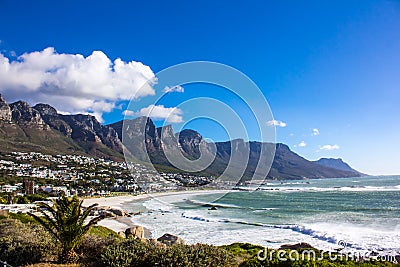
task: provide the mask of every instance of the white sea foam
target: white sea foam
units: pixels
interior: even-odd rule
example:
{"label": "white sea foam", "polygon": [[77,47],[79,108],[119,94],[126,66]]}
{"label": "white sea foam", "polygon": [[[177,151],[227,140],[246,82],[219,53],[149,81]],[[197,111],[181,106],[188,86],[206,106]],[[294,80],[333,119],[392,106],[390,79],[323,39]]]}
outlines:
{"label": "white sea foam", "polygon": [[160,200],[156,198],[154,198],[143,203],[143,207],[144,206],[149,210],[165,212],[170,212],[171,210],[174,206],[171,204]]}
{"label": "white sea foam", "polygon": [[145,205],[148,207],[152,206],[156,208],[152,213],[144,214],[136,219],[138,222],[151,229],[153,237],[158,237],[165,233],[175,234],[181,237],[189,244],[198,242],[218,245],[227,244],[235,242],[248,242],[276,248],[288,243],[307,242],[318,248],[331,250],[339,247],[338,242],[342,240],[346,242],[348,249],[368,251],[369,250],[382,251],[395,251],[400,252],[400,246],[398,242],[400,239],[400,233],[395,228],[390,231],[381,231],[365,227],[358,227],[350,224],[320,223],[301,225],[271,225],[229,218],[217,217],[214,212],[204,211],[183,211],[175,207],[169,210],[169,213],[162,213],[162,209],[157,206],[151,205]]}
{"label": "white sea foam", "polygon": [[[354,198],[354,194],[347,194],[347,192],[360,191],[364,192],[359,199],[346,199],[342,204],[341,199],[332,199],[336,204],[332,206],[329,199],[324,203],[313,203],[317,209],[320,205],[324,208],[313,214],[314,206],[305,209],[306,215],[301,215],[302,210],[302,202],[297,206],[290,205],[286,206],[281,202],[266,202],[264,207],[258,208],[250,202],[242,206],[237,205],[243,201],[228,203],[220,203],[208,202],[206,197],[202,197],[200,201],[190,196],[169,196],[145,201],[143,205],[150,211],[134,218],[135,222],[147,227],[151,230],[153,237],[158,237],[166,233],[176,234],[190,244],[199,242],[217,245],[228,244],[235,242],[248,242],[278,249],[282,244],[306,242],[320,249],[331,249],[340,248],[339,241],[345,241],[348,250],[400,252],[400,220],[397,215],[399,211],[398,194],[400,187],[397,182],[391,184],[379,186],[373,183],[360,182],[355,186],[351,186],[352,179],[346,183],[332,182],[322,185],[320,181],[311,185],[306,184],[302,187],[298,185],[272,188],[274,197],[279,196],[286,200],[287,193],[296,192],[292,195],[309,195],[307,191],[321,192],[321,195],[312,194],[318,201],[318,196],[324,196],[325,192],[340,191],[339,197],[347,195]],[[370,192],[383,192],[372,196],[378,196],[377,201],[364,205],[363,199],[368,198]],[[239,201],[241,195],[249,197],[250,193],[242,192],[237,192]],[[394,198],[384,199],[381,205],[379,195]],[[217,210],[209,210],[208,206],[220,206]],[[260,196],[269,195],[259,192]],[[180,203],[183,205],[175,205],[171,203]],[[380,209],[384,209],[384,213],[380,213]],[[236,199],[234,194],[230,199]],[[268,191],[272,187],[267,186]],[[393,194],[385,192],[393,191]]]}
{"label": "white sea foam", "polygon": [[343,187],[339,188],[339,190],[343,191],[347,191],[364,192],[373,192],[392,191],[400,191],[400,187],[394,186],[363,186],[359,187]]}
{"label": "white sea foam", "polygon": [[341,186],[331,187],[277,187],[260,187],[259,190],[266,191],[279,191],[283,192],[304,191],[315,191],[319,192],[338,191],[368,192],[372,192],[377,191],[375,192],[390,191],[400,191],[400,185],[396,185],[398,186],[347,186],[339,187]]}

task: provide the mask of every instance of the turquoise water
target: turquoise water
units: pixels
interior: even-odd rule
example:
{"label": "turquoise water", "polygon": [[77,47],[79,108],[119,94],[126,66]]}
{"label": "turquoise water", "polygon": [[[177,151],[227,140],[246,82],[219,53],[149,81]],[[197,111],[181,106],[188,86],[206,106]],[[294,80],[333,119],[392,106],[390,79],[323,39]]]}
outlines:
{"label": "turquoise water", "polygon": [[[347,244],[348,249],[365,250],[371,250],[400,251],[400,176],[387,176],[385,177],[370,177],[277,182],[264,185],[255,191],[236,191],[228,193],[224,192],[203,194],[168,196],[150,200],[134,205],[141,205],[144,211],[143,215],[135,217],[135,221],[144,225],[151,229],[155,237],[167,232],[179,235],[190,243],[202,242],[214,244],[225,244],[235,242],[250,242],[273,247],[288,243],[306,242],[323,249],[334,249],[340,241]],[[209,210],[210,206],[215,206],[218,210]]]}

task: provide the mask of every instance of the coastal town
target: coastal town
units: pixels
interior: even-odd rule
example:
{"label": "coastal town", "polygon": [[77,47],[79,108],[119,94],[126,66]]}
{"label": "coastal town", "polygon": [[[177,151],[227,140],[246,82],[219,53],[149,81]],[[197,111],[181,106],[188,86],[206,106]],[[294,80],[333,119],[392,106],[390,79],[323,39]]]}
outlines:
{"label": "coastal town", "polygon": [[50,155],[34,152],[27,153],[23,152],[13,152],[9,154],[1,155],[0,160],[0,174],[2,178],[0,185],[0,204],[30,204],[33,195],[48,197],[57,197],[61,195],[84,197],[109,196],[124,193],[136,194],[177,190],[185,190],[189,188],[212,184],[214,177],[196,176],[187,174],[158,172],[138,163],[117,162],[100,158],[95,158],[79,155]]}

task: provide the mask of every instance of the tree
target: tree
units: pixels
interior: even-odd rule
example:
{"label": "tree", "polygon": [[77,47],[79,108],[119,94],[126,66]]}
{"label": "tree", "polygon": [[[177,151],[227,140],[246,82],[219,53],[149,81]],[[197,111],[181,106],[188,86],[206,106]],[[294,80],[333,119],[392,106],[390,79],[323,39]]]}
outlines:
{"label": "tree", "polygon": [[105,218],[103,215],[95,217],[85,224],[85,221],[91,212],[98,204],[94,204],[88,207],[84,211],[82,208],[83,201],[78,199],[75,195],[73,198],[62,196],[54,201],[52,206],[45,203],[38,203],[42,216],[38,216],[34,214],[28,213],[45,228],[61,244],[62,252],[59,261],[63,263],[70,263],[78,261],[78,256],[75,249],[80,243],[85,235],[90,229],[90,227],[94,225],[101,220]]}

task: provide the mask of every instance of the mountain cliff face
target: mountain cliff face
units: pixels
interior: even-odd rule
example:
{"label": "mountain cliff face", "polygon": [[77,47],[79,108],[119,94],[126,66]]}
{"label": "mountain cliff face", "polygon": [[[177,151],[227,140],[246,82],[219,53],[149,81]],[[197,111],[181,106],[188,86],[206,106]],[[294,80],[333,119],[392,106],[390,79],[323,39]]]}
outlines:
{"label": "mountain cliff face", "polygon": [[10,107],[7,104],[4,98],[0,95],[0,121],[7,122],[11,122],[12,118],[12,115]]}
{"label": "mountain cliff face", "polygon": [[[123,160],[123,153],[132,159],[146,162],[150,161],[160,170],[173,170],[174,166],[170,163],[171,155],[180,155],[194,162],[203,160],[201,155],[215,155],[211,163],[201,174],[219,176],[230,166],[225,174],[229,176],[236,177],[263,179],[267,173],[269,179],[297,179],[333,177],[352,177],[362,175],[341,161],[328,159],[315,162],[308,161],[291,151],[287,145],[256,142],[246,142],[240,139],[225,142],[207,143],[199,132],[187,129],[175,134],[171,125],[157,128],[151,119],[146,117],[140,117],[133,120],[126,120],[107,125],[101,125],[94,116],[80,114],[76,115],[66,115],[58,114],[57,110],[46,104],[38,104],[31,108],[27,102],[19,101],[8,105],[0,94],[0,152],[23,151],[34,151],[55,154],[81,154],[118,160]],[[275,149],[275,158],[271,157]]]}
{"label": "mountain cliff face", "polygon": [[122,152],[122,144],[118,137],[117,132],[112,128],[108,126],[104,126],[99,123],[94,116],[78,114],[79,115],[61,115],[51,106],[44,104],[38,104],[32,108],[38,111],[44,120],[50,127],[79,142],[92,142],[106,145],[108,147],[120,153]]}
{"label": "mountain cliff face", "polygon": [[[270,179],[311,179],[329,177],[352,177],[359,176],[359,173],[349,170],[341,170],[318,164],[305,159],[290,150],[288,146],[283,144],[278,144],[255,142],[246,142],[241,139],[237,139],[231,141],[215,143],[216,153],[216,157],[210,166],[201,172],[202,174],[213,175],[217,176],[221,175],[230,163],[229,176],[242,175],[246,180],[252,177],[258,179],[263,179],[267,172]],[[164,166],[170,169],[174,167],[169,162],[164,153],[166,151],[175,151],[182,154],[187,158],[191,160],[196,160],[201,156],[200,149],[200,144],[202,144],[211,151],[211,144],[207,144],[199,133],[193,130],[184,130],[174,135],[173,130],[171,126],[166,126],[162,128],[155,128],[154,124],[151,119],[142,117],[132,120],[128,120],[110,125],[118,132],[120,137],[124,139],[124,143],[127,147],[139,160],[148,159],[147,154],[152,163],[162,170]],[[272,160],[272,153],[275,148],[275,156]],[[271,166],[271,170],[267,171],[268,166]],[[147,157],[142,157],[144,153]],[[242,166],[246,166],[244,170]]]}
{"label": "mountain cliff face", "polygon": [[0,97],[0,152],[5,151],[35,151],[53,154],[59,153],[82,154],[115,159],[122,159],[122,144],[115,130],[110,127],[101,125],[93,116],[83,115],[61,115],[52,107],[46,104],[39,104],[31,108],[27,102],[19,101],[8,105],[2,97]]}
{"label": "mountain cliff face", "polygon": [[158,154],[161,149],[161,142],[156,128],[154,124],[150,118],[144,117],[140,117],[133,120],[125,120],[121,121],[108,125],[111,128],[115,130],[119,139],[124,142],[124,146],[133,158],[142,161],[148,162],[148,154]]}
{"label": "mountain cliff face", "polygon": [[201,135],[197,132],[193,130],[187,129],[186,129],[176,134],[181,149],[188,155],[189,155],[195,159],[198,159],[200,156],[200,151],[199,147],[201,142],[203,142],[203,139]]}
{"label": "mountain cliff face", "polygon": [[28,105],[26,102],[20,101],[8,105],[2,97],[0,97],[0,108],[1,112],[0,121],[0,152],[23,151],[35,151],[48,153],[52,154],[59,153],[82,154],[83,152],[74,142],[57,131],[55,131],[47,124],[45,122],[39,112]]}
{"label": "mountain cliff face", "polygon": [[9,105],[12,115],[12,121],[17,122],[17,124],[46,129],[46,130],[49,129],[48,125],[44,122],[39,112],[36,110],[30,107],[29,104],[23,101],[19,101]]}

